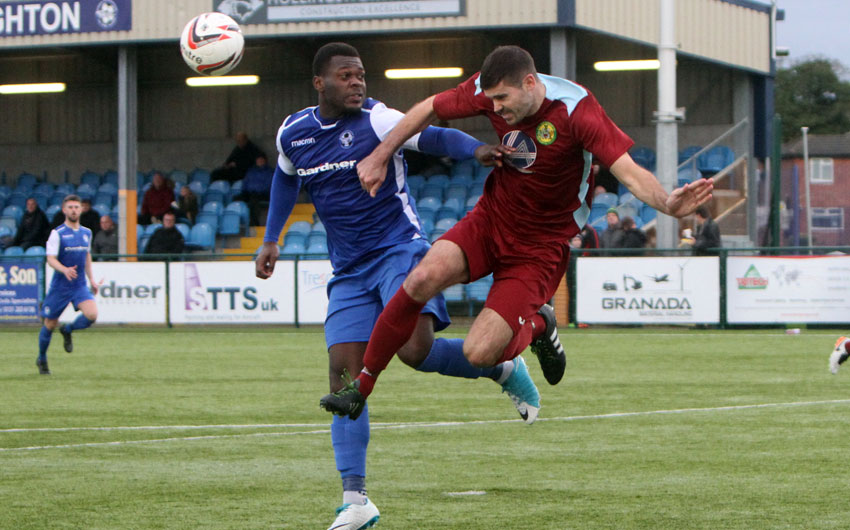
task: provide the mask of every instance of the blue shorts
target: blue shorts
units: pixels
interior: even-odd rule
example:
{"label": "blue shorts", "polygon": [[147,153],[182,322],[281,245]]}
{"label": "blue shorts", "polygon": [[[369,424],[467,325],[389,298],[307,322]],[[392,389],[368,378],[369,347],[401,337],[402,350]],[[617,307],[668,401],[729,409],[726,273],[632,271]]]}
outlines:
{"label": "blue shorts", "polygon": [[84,284],[77,287],[69,289],[65,288],[53,288],[48,292],[42,305],[42,315],[44,319],[54,320],[58,319],[68,304],[73,303],[75,311],[79,304],[87,300],[94,300],[94,296],[89,289],[87,285]]}
{"label": "blue shorts", "polygon": [[[414,268],[430,248],[430,244],[424,239],[418,239],[389,248],[330,280],[327,289],[329,301],[328,312],[325,323],[325,335],[328,348],[336,344],[352,342],[368,342],[374,325],[385,305],[401,286],[408,273]],[[421,313],[434,315],[435,331],[445,329],[450,323],[445,301],[441,293],[428,301]]]}

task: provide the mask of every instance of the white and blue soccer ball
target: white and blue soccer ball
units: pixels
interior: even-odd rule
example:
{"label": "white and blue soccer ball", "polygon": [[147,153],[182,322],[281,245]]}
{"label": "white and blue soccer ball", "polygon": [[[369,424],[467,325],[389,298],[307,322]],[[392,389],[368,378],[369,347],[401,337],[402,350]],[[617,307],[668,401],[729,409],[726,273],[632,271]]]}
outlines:
{"label": "white and blue soccer ball", "polygon": [[192,70],[201,75],[216,76],[223,75],[229,72],[238,65],[242,58],[244,50],[244,37],[238,24],[230,17],[221,13],[212,12],[201,14],[195,17],[185,26],[180,39],[180,48],[183,59]]}

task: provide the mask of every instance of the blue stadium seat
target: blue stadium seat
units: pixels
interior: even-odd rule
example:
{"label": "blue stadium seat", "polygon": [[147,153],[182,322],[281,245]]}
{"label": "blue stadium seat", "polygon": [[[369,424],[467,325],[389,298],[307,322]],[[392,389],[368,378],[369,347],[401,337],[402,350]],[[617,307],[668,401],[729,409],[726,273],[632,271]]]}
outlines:
{"label": "blue stadium seat", "polygon": [[326,235],[322,233],[312,233],[307,236],[306,244],[308,248],[313,246],[318,243],[324,243],[326,246],[327,240]]}
{"label": "blue stadium seat", "polygon": [[118,188],[116,184],[108,183],[102,183],[97,189],[97,194],[107,194],[113,196],[117,196]]}
{"label": "blue stadium seat", "polygon": [[206,189],[206,185],[202,182],[198,181],[191,181],[188,185],[191,190],[196,197],[202,197]]}
{"label": "blue stadium seat", "polygon": [[147,244],[151,236],[141,235],[137,237],[137,251],[140,255],[145,252]]}
{"label": "blue stadium seat", "polygon": [[101,176],[94,172],[88,170],[81,174],[80,179],[80,184],[87,184],[91,186],[96,189],[100,185],[101,181]]}
{"label": "blue stadium seat", "polygon": [[209,250],[213,250],[215,247],[215,229],[205,222],[199,221],[192,228],[186,246],[192,249]]}
{"label": "blue stadium seat", "polygon": [[22,209],[25,209],[26,203],[29,193],[25,194],[18,191],[13,191],[10,195],[6,200],[6,206],[16,206]]}
{"label": "blue stadium seat", "polygon": [[407,181],[408,185],[411,189],[415,187],[420,188],[425,185],[426,180],[424,176],[418,175],[407,175]]}
{"label": "blue stadium seat", "polygon": [[214,191],[218,191],[225,195],[229,194],[231,187],[229,182],[225,180],[217,180],[212,182],[211,182],[207,188],[207,192]]}
{"label": "blue stadium seat", "polygon": [[653,149],[646,147],[636,147],[631,150],[630,154],[633,160],[639,165],[650,171],[654,171],[656,163],[656,154]]}
{"label": "blue stadium seat", "polygon": [[220,191],[208,189],[202,196],[203,200],[201,201],[205,204],[211,202],[216,202],[222,204],[226,202],[227,196],[226,194]]}
{"label": "blue stadium seat", "polygon": [[210,211],[200,211],[196,218],[196,224],[200,223],[204,223],[212,229],[214,233],[218,230],[220,216],[214,212]]}
{"label": "blue stadium seat", "polygon": [[677,187],[681,187],[686,183],[692,182],[700,178],[701,178],[701,174],[690,165],[678,169],[678,180]]}
{"label": "blue stadium seat", "polygon": [[678,164],[681,164],[686,161],[703,148],[699,146],[692,145],[684,148],[678,152]]}
{"label": "blue stadium seat", "polygon": [[478,195],[473,195],[469,197],[466,201],[466,205],[465,210],[467,212],[471,211],[477,203],[481,196],[480,194]]}
{"label": "blue stadium seat", "polygon": [[73,194],[75,191],[75,185],[68,183],[63,183],[56,186],[54,193],[62,193],[63,197],[69,194]]}
{"label": "blue stadium seat", "polygon": [[91,199],[95,196],[96,192],[96,187],[90,184],[86,183],[81,183],[76,189],[76,194],[82,199]]}
{"label": "blue stadium seat", "polygon": [[465,300],[465,286],[462,284],[456,284],[444,289],[442,293],[447,303],[448,302],[461,302]]}
{"label": "blue stadium seat", "polygon": [[176,189],[178,189],[189,182],[189,177],[186,171],[181,170],[177,169],[173,169],[168,175],[168,177],[174,184]]}
{"label": "blue stadium seat", "polygon": [[327,242],[324,240],[316,241],[309,245],[306,250],[306,254],[317,255],[324,255],[328,254]]}
{"label": "blue stadium seat", "polygon": [[609,192],[605,192],[594,196],[593,199],[593,205],[597,204],[606,206],[608,208],[613,207],[617,205],[619,201],[619,197],[617,194]]}
{"label": "blue stadium seat", "polygon": [[451,228],[457,223],[457,220],[453,218],[442,218],[436,222],[435,226],[435,230],[441,230],[444,232],[448,231]]}
{"label": "blue stadium seat", "polygon": [[625,203],[627,204],[622,204],[617,207],[617,212],[621,220],[625,217],[630,217],[633,219],[637,219],[639,216],[639,206],[629,203]]}
{"label": "blue stadium seat", "polygon": [[734,162],[734,153],[730,147],[719,145],[710,149],[698,157],[697,164],[697,168],[703,175],[710,176],[715,174]]}
{"label": "blue stadium seat", "polygon": [[606,230],[608,226],[607,220],[604,215],[596,219],[591,222],[590,225],[592,227],[596,230],[599,235]]}
{"label": "blue stadium seat", "polygon": [[307,239],[307,235],[299,232],[288,231],[284,237],[284,246],[288,245],[292,243],[299,243],[306,248]]}
{"label": "blue stadium seat", "polygon": [[43,211],[50,205],[50,200],[48,195],[42,193],[34,192],[31,196],[31,198],[35,199],[39,207]]}
{"label": "blue stadium seat", "polygon": [[293,241],[293,242],[285,244],[281,250],[281,254],[303,254],[307,251],[303,241]]}
{"label": "blue stadium seat", "polygon": [[117,197],[111,194],[98,192],[94,197],[92,201],[95,204],[107,205],[110,209]]}
{"label": "blue stadium seat", "polygon": [[465,202],[468,192],[467,183],[453,182],[446,187],[445,195],[446,199],[456,198],[460,200],[461,202]]}
{"label": "blue stadium seat", "polygon": [[50,196],[54,193],[54,188],[53,184],[49,183],[40,183],[34,188],[33,192],[40,193]]}
{"label": "blue stadium seat", "polygon": [[441,230],[436,228],[429,234],[429,240],[432,244],[434,242],[445,233],[445,230]]}
{"label": "blue stadium seat", "polygon": [[591,207],[589,217],[589,219],[591,222],[601,217],[604,218],[607,212],[610,207],[605,204],[594,202]]}
{"label": "blue stadium seat", "polygon": [[291,224],[288,229],[286,233],[300,233],[306,236],[312,231],[312,226],[309,222],[305,221],[296,221]]}
{"label": "blue stadium seat", "polygon": [[36,186],[37,182],[37,178],[33,175],[29,173],[21,173],[16,180],[16,188],[25,188],[31,190]]}
{"label": "blue stadium seat", "polygon": [[6,256],[20,256],[24,255],[24,251],[22,247],[18,246],[10,246],[5,249],[4,254]]}
{"label": "blue stadium seat", "polygon": [[318,222],[313,223],[311,230],[311,234],[315,234],[319,233],[325,235],[326,235],[326,230],[324,224],[320,221],[316,221]]}
{"label": "blue stadium seat", "polygon": [[118,185],[119,177],[118,172],[114,170],[107,170],[104,175],[102,181],[103,184],[110,184],[114,185],[117,190]]}
{"label": "blue stadium seat", "polygon": [[221,217],[221,224],[218,230],[219,235],[229,235],[231,236],[240,234],[241,228],[241,216],[239,212],[231,210],[225,210]]}
{"label": "blue stadium seat", "polygon": [[434,220],[431,218],[420,218],[421,222],[421,228],[425,235],[430,234],[434,230],[435,226]]}
{"label": "blue stadium seat", "polygon": [[435,197],[424,197],[419,199],[416,204],[418,212],[422,215],[426,215],[426,212],[432,215],[436,214],[437,210],[442,206],[442,201]]}
{"label": "blue stadium seat", "polygon": [[644,204],[640,212],[640,217],[644,225],[657,218],[657,211],[649,205]]}
{"label": "blue stadium seat", "polygon": [[467,295],[470,301],[477,301],[481,302],[485,301],[493,282],[493,276],[491,274],[468,284],[467,287]]}
{"label": "blue stadium seat", "polygon": [[471,159],[455,161],[451,168],[451,174],[453,178],[455,178],[462,175],[472,177],[475,175],[477,168],[477,162],[474,158]]}
{"label": "blue stadium seat", "polygon": [[442,201],[444,193],[444,186],[440,184],[436,184],[429,181],[423,186],[418,195],[420,199],[427,198],[434,198]]}
{"label": "blue stadium seat", "polygon": [[44,256],[46,251],[44,246],[34,246],[27,248],[23,255],[32,256]]}
{"label": "blue stadium seat", "polygon": [[5,217],[14,217],[16,224],[20,223],[24,213],[24,209],[18,205],[12,204],[4,207],[2,214]]}
{"label": "blue stadium seat", "polygon": [[194,168],[190,174],[190,182],[201,182],[206,188],[210,183],[210,173],[208,170],[200,168]]}
{"label": "blue stadium seat", "polygon": [[11,237],[15,235],[15,231],[12,230],[9,226],[1,225],[0,226],[0,238],[9,237]]}
{"label": "blue stadium seat", "polygon": [[218,216],[222,215],[223,209],[222,202],[218,201],[205,201],[201,210],[203,212],[211,212]]}
{"label": "blue stadium seat", "polygon": [[427,184],[439,185],[444,188],[449,184],[450,180],[449,176],[444,174],[436,174],[429,176],[427,180]]}
{"label": "blue stadium seat", "polygon": [[0,218],[0,227],[4,227],[8,229],[14,235],[17,231],[17,227],[18,223],[15,217],[11,216],[3,215]]}
{"label": "blue stadium seat", "polygon": [[250,221],[250,210],[246,203],[242,201],[231,201],[225,208],[225,212],[231,211],[232,212],[236,212],[239,216],[241,224],[247,226]]}
{"label": "blue stadium seat", "polygon": [[8,186],[4,185],[0,185],[0,198],[6,199],[9,195],[11,195],[12,191]]}
{"label": "blue stadium seat", "polygon": [[151,224],[143,226],[144,230],[144,235],[151,236],[157,230],[162,227],[162,223],[151,223]]}
{"label": "blue stadium seat", "polygon": [[111,205],[104,203],[96,203],[92,205],[92,209],[96,212],[101,216],[110,215],[111,211]]}
{"label": "blue stadium seat", "polygon": [[494,168],[490,166],[487,166],[477,165],[477,171],[475,176],[475,180],[480,180],[482,183]]}
{"label": "blue stadium seat", "polygon": [[236,181],[231,184],[230,193],[231,200],[232,199],[241,195],[243,189],[243,185],[244,181],[241,179]]}
{"label": "blue stadium seat", "polygon": [[184,238],[184,242],[188,240],[191,234],[191,228],[188,224],[184,223],[176,223],[175,225],[178,230]]}

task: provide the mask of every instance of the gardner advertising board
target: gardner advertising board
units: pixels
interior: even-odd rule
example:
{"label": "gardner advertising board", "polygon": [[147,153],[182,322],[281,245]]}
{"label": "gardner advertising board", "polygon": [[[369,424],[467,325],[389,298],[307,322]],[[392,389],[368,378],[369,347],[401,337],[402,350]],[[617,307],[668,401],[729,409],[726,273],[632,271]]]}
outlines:
{"label": "gardner advertising board", "polygon": [[634,324],[718,323],[720,314],[719,258],[715,257],[683,257],[578,258],[576,272],[576,317],[579,322],[589,323]]}
{"label": "gardner advertising board", "polygon": [[[125,323],[166,324],[165,267],[163,263],[140,263],[92,262],[92,272],[95,280],[100,286],[95,298],[98,308],[97,323]],[[60,317],[61,322],[74,320],[75,316],[73,307],[70,303]],[[46,289],[48,289],[55,270],[51,267],[46,265]]]}
{"label": "gardner advertising board", "polygon": [[170,320],[174,323],[242,324],[253,323],[294,323],[294,279],[294,261],[279,260],[276,265],[273,277],[264,281],[255,276],[255,266],[253,262],[187,262],[169,263]]}
{"label": "gardner advertising board", "polygon": [[850,323],[850,256],[748,257],[735,256],[727,258],[727,322],[733,323]]}

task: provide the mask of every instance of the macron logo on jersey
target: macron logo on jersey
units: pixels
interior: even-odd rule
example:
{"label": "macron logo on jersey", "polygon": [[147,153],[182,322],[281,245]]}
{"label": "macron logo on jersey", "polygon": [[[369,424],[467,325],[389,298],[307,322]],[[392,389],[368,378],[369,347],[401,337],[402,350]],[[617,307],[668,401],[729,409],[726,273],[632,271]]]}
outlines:
{"label": "macron logo on jersey", "polygon": [[343,169],[350,169],[355,167],[357,160],[347,160],[349,161],[335,162],[326,162],[318,166],[310,168],[298,168],[296,172],[298,176],[307,176],[329,171],[333,171]]}
{"label": "macron logo on jersey", "polygon": [[315,138],[314,137],[310,137],[308,138],[293,140],[291,143],[291,147],[298,147],[306,145],[315,144],[316,142]]}

